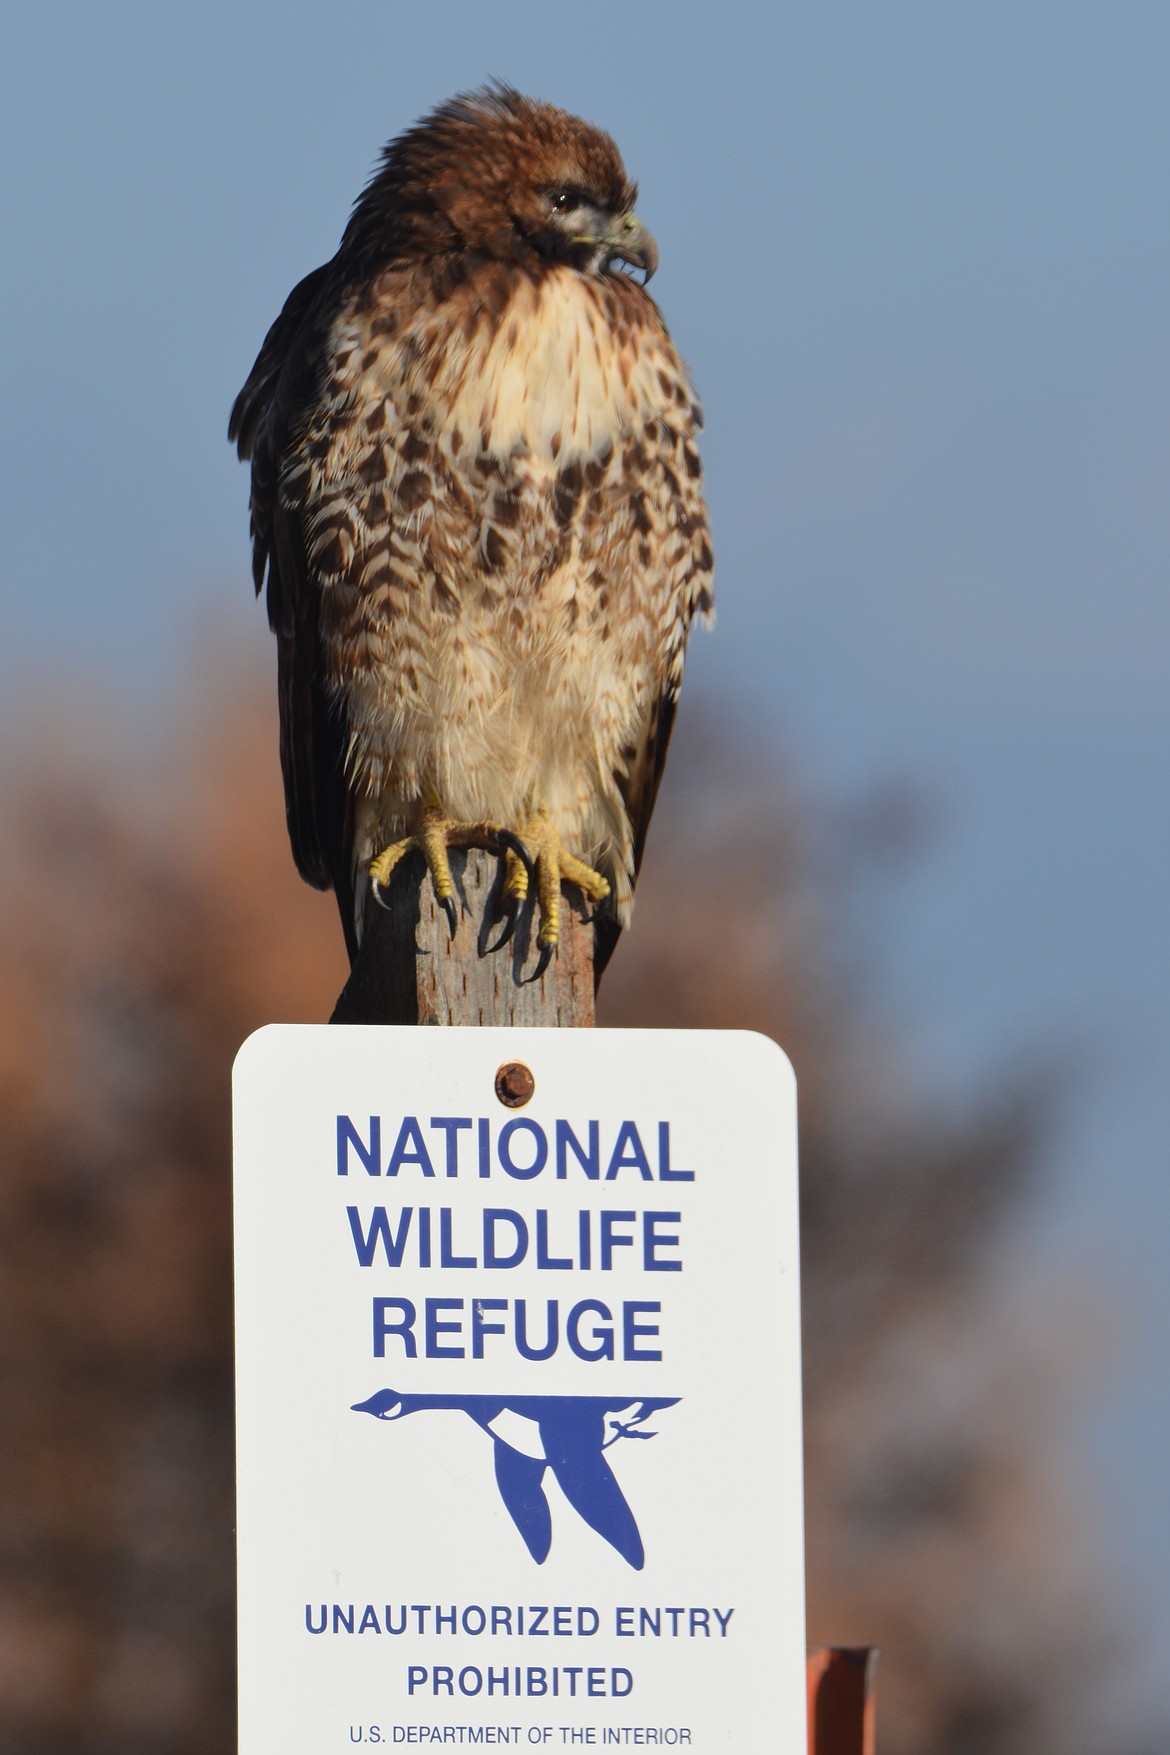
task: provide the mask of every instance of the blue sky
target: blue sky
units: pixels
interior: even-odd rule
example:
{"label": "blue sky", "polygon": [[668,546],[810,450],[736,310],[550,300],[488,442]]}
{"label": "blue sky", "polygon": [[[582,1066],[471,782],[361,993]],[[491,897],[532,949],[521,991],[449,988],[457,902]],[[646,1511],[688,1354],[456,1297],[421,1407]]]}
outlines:
{"label": "blue sky", "polygon": [[884,777],[909,778],[939,805],[938,845],[883,908],[877,966],[883,996],[924,1073],[959,1090],[1041,1045],[1082,1055],[1052,1196],[1030,1221],[1037,1256],[1099,1280],[1130,1339],[1086,1440],[1109,1528],[1139,1596],[1170,1631],[1170,1522],[1162,1461],[1170,1447],[1169,1302],[1162,1257],[1170,1217],[1167,825],[1170,494],[1169,7],[1128,3],[662,5],[278,4],[9,3],[0,40],[0,150],[5,250],[0,442],[5,484],[4,683],[11,692],[54,662],[86,667],[131,699],[165,699],[209,622],[262,653],[268,637],[248,592],[244,474],[223,442],[228,406],[291,284],[328,255],[384,139],[451,92],[497,74],[611,128],[642,187],[641,209],[662,250],[656,292],[702,391],[720,603],[718,635],[694,641],[688,689],[728,692],[814,788],[848,799]]}

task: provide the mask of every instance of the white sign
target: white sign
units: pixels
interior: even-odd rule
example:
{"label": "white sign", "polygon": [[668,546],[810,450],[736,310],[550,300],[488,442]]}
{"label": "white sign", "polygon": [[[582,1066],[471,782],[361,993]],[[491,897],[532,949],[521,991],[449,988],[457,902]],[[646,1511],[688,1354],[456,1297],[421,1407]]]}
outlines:
{"label": "white sign", "polygon": [[235,1122],[240,1716],[241,1755],[327,1755],[356,1746],[660,1747],[751,1755],[805,1749],[795,1086],[787,1060],[771,1041],[749,1033],[269,1026],[248,1039],[235,1064]]}

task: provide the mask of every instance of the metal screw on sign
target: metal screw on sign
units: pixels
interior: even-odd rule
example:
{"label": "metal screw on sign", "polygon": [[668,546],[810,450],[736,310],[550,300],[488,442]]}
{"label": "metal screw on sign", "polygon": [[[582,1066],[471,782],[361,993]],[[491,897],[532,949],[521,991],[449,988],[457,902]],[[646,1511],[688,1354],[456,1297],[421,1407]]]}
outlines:
{"label": "metal screw on sign", "polygon": [[496,1074],[494,1088],[500,1102],[508,1108],[521,1108],[529,1102],[535,1092],[535,1078],[528,1066],[520,1062],[509,1062],[501,1065]]}

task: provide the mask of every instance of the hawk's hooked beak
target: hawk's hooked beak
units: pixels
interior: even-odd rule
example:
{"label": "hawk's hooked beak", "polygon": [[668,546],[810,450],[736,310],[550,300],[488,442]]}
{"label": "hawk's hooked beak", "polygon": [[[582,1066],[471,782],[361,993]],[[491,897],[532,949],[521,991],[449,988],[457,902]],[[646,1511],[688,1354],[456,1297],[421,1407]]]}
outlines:
{"label": "hawk's hooked beak", "polygon": [[658,249],[653,236],[633,212],[628,212],[615,220],[603,238],[609,262],[622,261],[632,266],[642,268],[647,282],[658,266]]}

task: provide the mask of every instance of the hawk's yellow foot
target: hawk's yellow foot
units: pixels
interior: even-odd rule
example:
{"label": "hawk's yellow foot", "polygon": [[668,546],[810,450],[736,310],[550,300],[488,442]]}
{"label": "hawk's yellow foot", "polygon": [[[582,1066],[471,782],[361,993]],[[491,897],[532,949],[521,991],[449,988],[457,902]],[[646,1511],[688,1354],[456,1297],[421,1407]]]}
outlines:
{"label": "hawk's yellow foot", "polygon": [[370,862],[368,872],[375,901],[386,907],[383,891],[397,865],[410,852],[419,851],[425,860],[436,899],[447,917],[451,938],[455,936],[457,925],[456,894],[448,857],[450,849],[480,848],[497,855],[503,845],[500,827],[492,822],[462,823],[448,819],[438,805],[429,805],[424,809],[422,823],[416,832],[389,845]]}
{"label": "hawk's yellow foot", "polygon": [[536,980],[545,972],[559,943],[561,914],[561,880],[575,884],[595,907],[610,894],[610,886],[605,877],[562,846],[559,833],[544,809],[536,811],[524,828],[522,839],[529,859],[524,859],[514,837],[505,832],[500,839],[506,850],[502,899],[507,924],[492,949],[497,949],[511,937],[522,905],[529,893],[531,878],[535,874],[540,925],[537,937],[539,957],[532,979]]}

